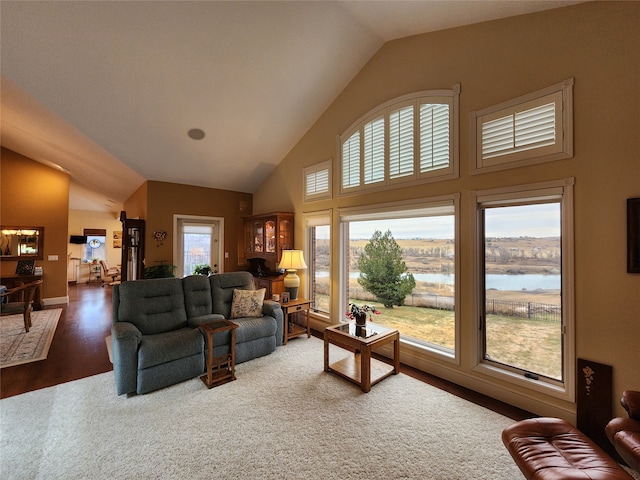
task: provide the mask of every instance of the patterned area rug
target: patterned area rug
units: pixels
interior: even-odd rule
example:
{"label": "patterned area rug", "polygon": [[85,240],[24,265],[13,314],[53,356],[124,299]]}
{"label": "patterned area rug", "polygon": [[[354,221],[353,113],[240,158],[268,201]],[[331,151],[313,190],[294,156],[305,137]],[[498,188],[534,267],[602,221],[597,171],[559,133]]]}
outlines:
{"label": "patterned area rug", "polygon": [[29,332],[25,333],[22,315],[10,315],[0,317],[0,368],[8,367],[46,359],[62,310],[58,308],[35,311],[31,313],[32,326]]}

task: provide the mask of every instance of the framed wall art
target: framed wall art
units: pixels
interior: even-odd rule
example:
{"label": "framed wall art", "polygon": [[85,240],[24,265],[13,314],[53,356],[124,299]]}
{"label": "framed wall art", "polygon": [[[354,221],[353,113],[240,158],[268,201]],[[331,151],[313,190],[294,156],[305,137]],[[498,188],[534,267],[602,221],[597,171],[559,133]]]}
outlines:
{"label": "framed wall art", "polygon": [[640,198],[629,198],[627,201],[627,273],[640,273]]}

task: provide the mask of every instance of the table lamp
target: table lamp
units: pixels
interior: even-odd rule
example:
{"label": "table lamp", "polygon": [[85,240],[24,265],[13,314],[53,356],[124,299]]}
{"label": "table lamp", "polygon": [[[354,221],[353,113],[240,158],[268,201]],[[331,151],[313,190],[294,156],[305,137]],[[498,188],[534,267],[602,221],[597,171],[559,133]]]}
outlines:
{"label": "table lamp", "polygon": [[296,273],[296,270],[305,269],[307,268],[303,255],[303,251],[299,250],[283,250],[281,259],[278,268],[287,270],[287,274],[284,279],[284,283],[285,291],[289,292],[291,300],[296,300],[298,297],[298,292],[300,283],[300,279]]}

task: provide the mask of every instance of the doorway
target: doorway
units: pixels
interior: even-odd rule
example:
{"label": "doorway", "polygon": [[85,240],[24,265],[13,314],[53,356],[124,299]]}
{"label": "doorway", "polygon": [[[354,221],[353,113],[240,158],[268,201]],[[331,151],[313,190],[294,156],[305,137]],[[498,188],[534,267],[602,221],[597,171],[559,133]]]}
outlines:
{"label": "doorway", "polygon": [[219,217],[212,217],[183,215],[175,214],[174,219],[174,253],[177,269],[177,276],[182,277],[193,274],[197,266],[210,265],[212,273],[222,273],[223,257],[224,219]]}

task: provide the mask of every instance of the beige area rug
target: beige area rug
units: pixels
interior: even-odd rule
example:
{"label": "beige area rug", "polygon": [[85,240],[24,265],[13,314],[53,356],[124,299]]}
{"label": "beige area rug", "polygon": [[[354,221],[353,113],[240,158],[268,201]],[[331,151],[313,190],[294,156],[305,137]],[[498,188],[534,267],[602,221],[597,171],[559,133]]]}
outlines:
{"label": "beige area rug", "polygon": [[[237,365],[237,380],[209,390],[197,378],[141,396],[116,396],[113,372],[103,374],[0,400],[0,479],[50,479],[57,478],[126,479],[348,479],[514,480],[522,477],[501,441],[501,431],[514,421],[402,374],[386,378],[365,395],[359,388],[335,375],[323,372],[323,342],[317,338],[296,338],[270,355]],[[350,354],[331,345],[331,361]]]}
{"label": "beige area rug", "polygon": [[23,315],[10,315],[0,317],[0,368],[8,367],[46,359],[62,310],[59,308],[36,311],[31,312],[32,327],[29,332],[25,333]]}
{"label": "beige area rug", "polygon": [[[237,380],[209,390],[197,378],[144,395],[117,397],[113,372],[107,373],[0,400],[0,478],[7,479],[218,479],[385,480],[394,479],[447,480],[515,480],[523,478],[501,441],[501,431],[514,421],[403,374],[388,377],[364,394],[356,386],[335,375],[323,372],[323,341],[299,337],[269,355],[236,366]],[[330,345],[332,363],[350,353]]]}

